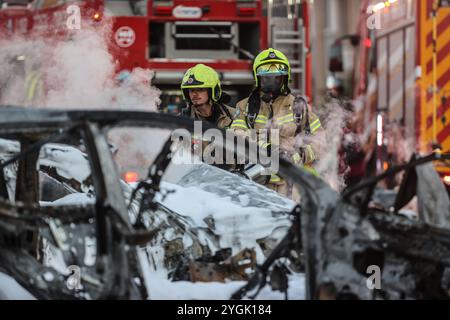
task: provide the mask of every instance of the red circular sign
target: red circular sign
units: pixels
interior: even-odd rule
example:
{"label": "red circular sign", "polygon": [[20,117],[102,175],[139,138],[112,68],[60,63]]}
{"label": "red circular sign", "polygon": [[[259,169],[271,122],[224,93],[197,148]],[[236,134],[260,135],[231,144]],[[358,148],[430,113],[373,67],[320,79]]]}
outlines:
{"label": "red circular sign", "polygon": [[123,26],[118,29],[115,33],[115,40],[118,46],[126,48],[126,47],[130,47],[135,41],[135,34],[134,30],[130,27],[126,26]]}

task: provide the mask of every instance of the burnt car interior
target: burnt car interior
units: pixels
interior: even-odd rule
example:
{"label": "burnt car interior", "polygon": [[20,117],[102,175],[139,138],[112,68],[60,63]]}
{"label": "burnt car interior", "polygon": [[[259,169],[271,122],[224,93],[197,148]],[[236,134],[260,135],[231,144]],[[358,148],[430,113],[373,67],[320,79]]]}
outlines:
{"label": "burnt car interior", "polygon": [[[0,271],[10,275],[37,299],[147,299],[152,297],[146,285],[139,252],[145,249],[148,256],[152,245],[163,243],[165,249],[164,264],[169,267],[171,281],[223,281],[229,279],[247,282],[229,299],[254,299],[267,284],[288,296],[288,275],[293,272],[305,273],[305,293],[307,299],[450,299],[450,201],[443,185],[432,165],[433,161],[449,161],[449,154],[433,154],[425,157],[413,156],[408,164],[391,168],[381,175],[364,181],[340,195],[324,181],[281,158],[279,174],[293,182],[300,192],[301,202],[290,207],[274,195],[273,201],[283,203],[283,236],[277,237],[279,241],[263,242],[264,259],[257,261],[255,251],[246,248],[240,252],[232,252],[229,248],[210,244],[206,246],[199,239],[201,233],[217,239],[215,221],[209,221],[208,228],[189,228],[190,221],[163,203],[171,191],[163,186],[163,176],[170,165],[173,140],[164,138],[142,180],[130,185],[122,181],[106,134],[111,128],[128,127],[173,129],[181,128],[194,133],[194,124],[192,120],[167,114],[119,111],[62,111],[1,107],[0,134]],[[169,226],[193,239],[190,251],[177,241],[161,240],[161,233]],[[383,178],[405,171],[400,190],[384,191],[376,186]],[[367,285],[371,265],[381,270],[381,289]],[[68,281],[72,274],[66,271],[68,266],[80,266],[81,282],[74,289]],[[415,196],[417,200],[417,215],[411,218],[401,211]],[[76,152],[79,160],[76,164],[57,165],[67,152]],[[58,268],[57,264],[48,262],[48,251],[59,252],[65,265]],[[182,181],[188,187],[200,183],[186,179]],[[230,148],[219,141],[215,141],[222,149]],[[76,166],[83,165],[82,176]]]}

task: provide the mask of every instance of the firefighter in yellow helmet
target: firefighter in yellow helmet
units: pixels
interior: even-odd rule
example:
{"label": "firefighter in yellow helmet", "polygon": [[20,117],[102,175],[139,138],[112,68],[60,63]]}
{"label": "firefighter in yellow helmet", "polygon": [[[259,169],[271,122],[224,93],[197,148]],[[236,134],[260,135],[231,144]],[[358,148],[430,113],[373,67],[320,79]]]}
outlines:
{"label": "firefighter in yellow helmet", "polygon": [[221,88],[219,76],[216,71],[212,68],[203,64],[198,64],[187,70],[182,80],[181,87],[183,97],[187,104],[187,108],[183,110],[182,114],[197,120],[207,121],[220,128],[228,128],[232,122],[232,110],[229,106],[225,105],[222,101],[223,94]]}
{"label": "firefighter in yellow helmet", "polygon": [[[304,143],[298,147],[297,142],[297,137],[305,138],[314,134],[322,127],[319,118],[312,113],[305,98],[293,95],[288,86],[291,75],[289,62],[286,56],[281,52],[270,47],[258,54],[253,64],[253,72],[255,80],[255,88],[248,97],[237,103],[235,118],[230,128],[238,134],[247,134],[249,129],[254,129],[258,131],[268,129],[279,129],[279,144],[280,156],[285,157],[315,174],[315,170],[311,166],[316,159],[314,148],[311,144]],[[266,186],[287,196],[292,197],[292,191],[289,185],[277,175],[273,174]],[[271,142],[260,141],[260,147],[268,147]]]}

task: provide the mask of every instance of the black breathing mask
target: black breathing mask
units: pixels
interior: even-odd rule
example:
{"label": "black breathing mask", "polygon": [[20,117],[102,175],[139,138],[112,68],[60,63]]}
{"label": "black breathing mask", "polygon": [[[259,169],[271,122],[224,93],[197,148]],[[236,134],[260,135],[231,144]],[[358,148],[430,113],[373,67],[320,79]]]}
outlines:
{"label": "black breathing mask", "polygon": [[274,99],[279,96],[281,92],[284,84],[284,76],[278,75],[265,75],[263,76],[258,76],[259,80],[260,88],[263,94],[261,98],[262,98],[263,101],[268,102]]}

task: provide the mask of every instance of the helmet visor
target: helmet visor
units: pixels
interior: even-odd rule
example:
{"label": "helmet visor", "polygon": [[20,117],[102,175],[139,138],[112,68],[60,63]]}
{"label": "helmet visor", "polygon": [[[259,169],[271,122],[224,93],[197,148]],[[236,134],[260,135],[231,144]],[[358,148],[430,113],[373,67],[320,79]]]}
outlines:
{"label": "helmet visor", "polygon": [[284,75],[271,74],[267,74],[262,76],[258,76],[260,84],[261,90],[264,92],[279,92],[281,89],[283,85]]}
{"label": "helmet visor", "polygon": [[258,67],[256,71],[256,75],[258,76],[269,75],[288,75],[288,69],[286,65],[278,63],[273,63],[271,64],[266,64]]}

